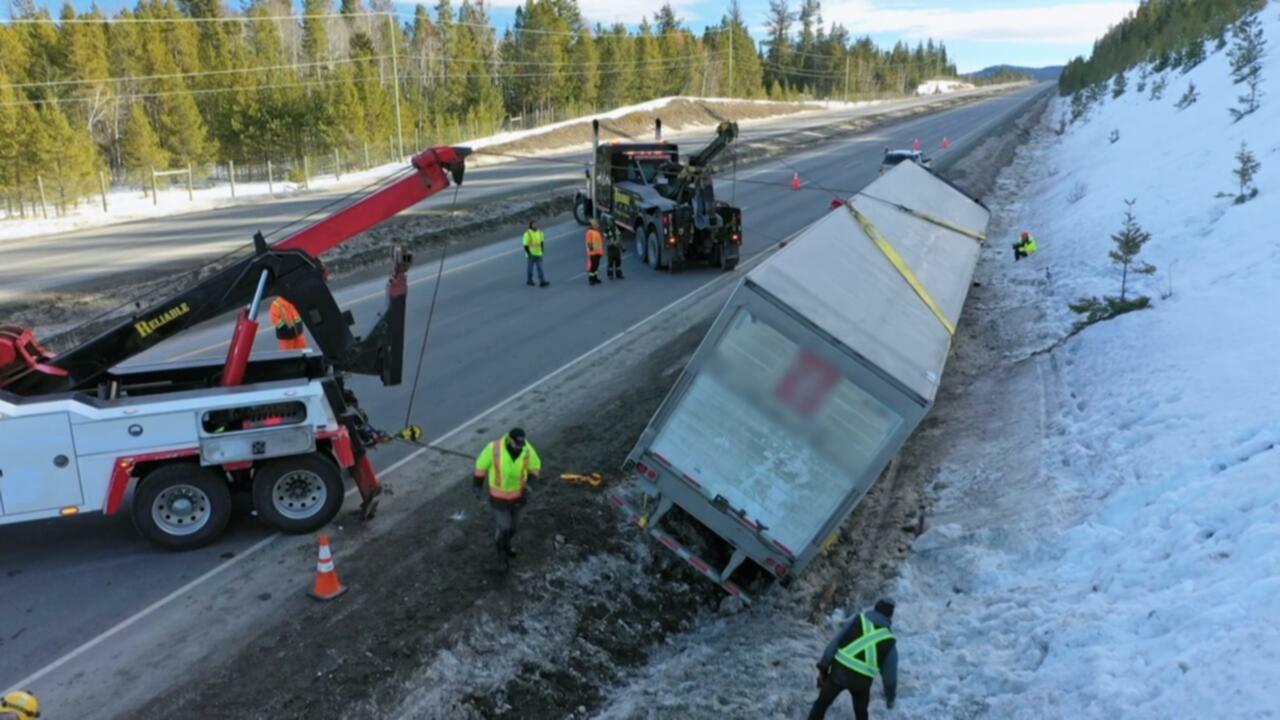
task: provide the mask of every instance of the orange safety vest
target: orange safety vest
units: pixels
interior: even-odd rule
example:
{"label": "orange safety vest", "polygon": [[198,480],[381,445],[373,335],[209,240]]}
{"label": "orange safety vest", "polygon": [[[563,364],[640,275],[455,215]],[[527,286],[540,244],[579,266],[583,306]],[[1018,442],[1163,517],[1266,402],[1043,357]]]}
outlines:
{"label": "orange safety vest", "polygon": [[271,303],[269,314],[281,350],[288,350],[307,349],[307,344],[303,332],[302,320],[299,312],[294,305],[282,297],[277,296]]}
{"label": "orange safety vest", "polygon": [[588,256],[598,256],[604,254],[604,243],[602,233],[597,229],[591,228],[586,231],[586,247]]}

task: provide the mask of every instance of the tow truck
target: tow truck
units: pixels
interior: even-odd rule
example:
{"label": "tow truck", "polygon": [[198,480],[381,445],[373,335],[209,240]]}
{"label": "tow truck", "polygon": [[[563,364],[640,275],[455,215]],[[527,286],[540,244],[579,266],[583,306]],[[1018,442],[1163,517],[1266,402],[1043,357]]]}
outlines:
{"label": "tow truck", "polygon": [[[346,381],[349,374],[376,375],[385,386],[401,383],[409,253],[393,247],[386,308],[363,337],[352,334],[353,315],[337,306],[319,255],[463,179],[468,148],[436,147],[414,157],[410,174],[270,246],[260,232],[254,237],[253,252],[206,279],[116,323],[93,338],[60,354],[48,351],[28,328],[0,325],[0,526],[98,511],[110,515],[127,508],[139,532],[154,543],[172,549],[191,549],[213,542],[225,528],[232,512],[232,491],[249,491],[257,515],[270,526],[288,533],[309,533],[329,523],[341,508],[348,474],[361,495],[361,515],[372,518],[382,489],[368,453],[390,437],[372,426]],[[125,362],[177,334],[240,308],[225,358],[120,367]],[[251,354],[262,303],[269,296],[283,296],[296,306],[319,351]]]}
{"label": "tow truck", "polygon": [[710,165],[738,135],[738,124],[730,121],[721,122],[712,141],[681,165],[677,144],[661,141],[661,120],[655,121],[655,143],[599,143],[599,121],[593,121],[594,164],[587,170],[587,185],[575,194],[575,219],[584,226],[595,216],[604,232],[625,232],[632,237],[637,257],[657,270],[679,271],[692,259],[700,259],[722,269],[733,270],[739,261],[742,238],[741,209],[715,198]]}

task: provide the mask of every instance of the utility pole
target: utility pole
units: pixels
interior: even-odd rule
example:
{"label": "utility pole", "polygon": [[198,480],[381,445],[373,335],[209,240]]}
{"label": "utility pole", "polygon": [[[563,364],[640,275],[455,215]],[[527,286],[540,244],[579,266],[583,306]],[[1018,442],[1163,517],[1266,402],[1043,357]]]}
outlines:
{"label": "utility pole", "polygon": [[393,71],[394,104],[396,117],[398,155],[400,159],[404,157],[402,126],[400,104],[400,94],[398,78],[398,64],[396,36],[396,29],[392,14],[387,14],[388,31],[390,36],[392,53]]}
{"label": "utility pole", "polygon": [[848,102],[849,81],[850,69],[850,57],[846,54],[846,63],[844,79],[844,93],[843,98],[844,102]]}

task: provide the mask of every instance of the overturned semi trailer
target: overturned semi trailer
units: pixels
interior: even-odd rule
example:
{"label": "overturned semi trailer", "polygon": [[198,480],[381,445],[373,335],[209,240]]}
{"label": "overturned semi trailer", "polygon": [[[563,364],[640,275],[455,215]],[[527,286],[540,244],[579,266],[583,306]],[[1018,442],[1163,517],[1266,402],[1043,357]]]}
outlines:
{"label": "overturned semi trailer", "polygon": [[[877,179],[857,195],[798,234],[789,244],[745,275],[625,462],[639,481],[613,495],[613,501],[665,545],[735,596],[743,591],[730,577],[748,560],[783,581],[804,570],[855,507],[933,405],[990,216],[984,206],[916,164],[903,163]],[[663,519],[677,506],[723,542],[723,554],[701,556]]]}

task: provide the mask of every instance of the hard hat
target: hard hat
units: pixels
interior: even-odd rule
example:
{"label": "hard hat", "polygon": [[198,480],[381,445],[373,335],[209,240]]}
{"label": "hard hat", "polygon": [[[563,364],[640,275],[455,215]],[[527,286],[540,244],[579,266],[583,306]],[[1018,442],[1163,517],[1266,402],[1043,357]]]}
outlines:
{"label": "hard hat", "polygon": [[0,700],[0,710],[14,710],[27,719],[39,717],[39,702],[35,695],[27,691],[15,691],[3,696]]}

